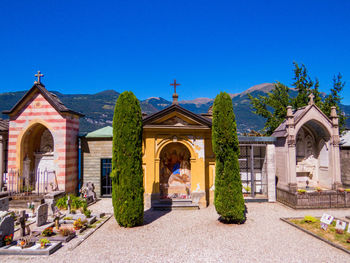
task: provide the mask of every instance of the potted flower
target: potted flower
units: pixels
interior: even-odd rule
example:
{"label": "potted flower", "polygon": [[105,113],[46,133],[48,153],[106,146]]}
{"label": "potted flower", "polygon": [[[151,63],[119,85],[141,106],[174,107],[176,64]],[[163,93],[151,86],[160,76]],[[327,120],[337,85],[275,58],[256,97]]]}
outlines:
{"label": "potted flower", "polygon": [[82,228],[86,222],[86,220],[82,221],[81,218],[78,218],[78,219],[74,221],[73,225],[75,230],[78,230]]}
{"label": "potted flower", "polygon": [[307,191],[304,189],[299,189],[296,191],[300,194],[305,194]]}
{"label": "potted flower", "polygon": [[49,243],[50,245],[50,241],[48,239],[44,238],[42,239],[40,239],[40,246],[41,244],[40,248],[44,249]]}
{"label": "potted flower", "polygon": [[49,227],[45,228],[42,232],[42,236],[47,237],[49,237],[53,235],[54,234],[53,229],[53,227]]}
{"label": "potted flower", "polygon": [[13,234],[9,234],[11,235],[8,235],[4,237],[4,241],[6,245],[10,245],[13,239]]}
{"label": "potted flower", "polygon": [[322,188],[318,187],[316,187],[316,191],[320,193],[321,191],[322,193]]}
{"label": "potted flower", "polygon": [[248,186],[243,186],[243,187],[245,191],[245,193],[243,193],[243,194],[246,198],[251,191],[251,188]]}

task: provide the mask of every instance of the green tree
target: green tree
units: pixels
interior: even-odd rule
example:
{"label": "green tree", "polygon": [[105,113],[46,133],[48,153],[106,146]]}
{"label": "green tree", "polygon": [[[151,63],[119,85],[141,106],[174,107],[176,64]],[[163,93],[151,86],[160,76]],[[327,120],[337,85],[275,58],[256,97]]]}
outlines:
{"label": "green tree", "polygon": [[216,160],[216,168],[215,187],[214,202],[216,210],[220,216],[221,221],[229,223],[244,223],[246,219],[244,199],[242,192],[242,186],[238,159],[239,153],[239,147],[235,117],[233,110],[232,100],[228,94],[222,92],[216,96],[213,106],[213,115],[212,138],[213,148]]}
{"label": "green tree", "polygon": [[319,90],[319,82],[317,78],[313,82],[308,74],[306,67],[302,64],[301,66],[294,62],[294,75],[293,79],[294,81],[292,85],[297,92],[297,96],[293,98],[290,94],[290,89],[286,86],[279,82],[276,82],[274,89],[265,96],[261,96],[255,98],[248,94],[254,113],[263,117],[266,119],[265,125],[263,129],[264,134],[269,136],[285,119],[286,115],[286,107],[291,104],[295,110],[308,105],[310,93],[314,94],[314,102],[329,118],[331,107],[335,105],[339,116],[339,122],[340,132],[345,129],[346,118],[340,107],[341,99],[340,94],[346,84],[341,81],[342,77],[339,73],[338,77],[334,77],[333,84],[330,95],[329,94],[323,102]]}
{"label": "green tree", "polygon": [[274,89],[265,96],[258,95],[260,97],[255,98],[248,94],[249,99],[250,98],[254,113],[263,117],[266,119],[265,125],[262,131],[267,135],[271,135],[276,128],[282,123],[286,116],[286,108],[291,102],[291,98],[289,94],[289,88],[281,83],[277,81],[274,85]]}
{"label": "green tree", "polygon": [[113,139],[112,176],[112,199],[114,210],[114,215],[119,225],[125,227],[131,227],[143,224],[144,203],[143,198],[144,191],[143,184],[142,153],[142,119],[141,110],[139,102],[133,93],[128,91],[121,93],[116,103],[113,119]]}
{"label": "green tree", "polygon": [[340,106],[342,98],[341,95],[340,95],[345,86],[345,82],[342,81],[342,76],[340,73],[336,76],[334,76],[333,81],[333,88],[331,88],[331,90],[330,94],[326,97],[324,102],[321,108],[324,113],[328,116],[330,116],[331,112],[331,107],[334,106],[336,107],[336,110],[339,117],[339,129],[341,133],[345,130],[346,124],[346,117]]}
{"label": "green tree", "polygon": [[302,107],[308,105],[309,100],[309,96],[312,92],[315,97],[314,96],[314,100],[318,106],[322,106],[320,105],[321,100],[320,93],[318,89],[319,87],[319,83],[317,79],[316,79],[314,83],[309,76],[306,68],[304,64],[303,63],[300,67],[296,62],[293,62],[294,66],[294,77],[293,79],[294,81],[292,85],[296,90],[297,91],[297,95],[292,101],[292,105],[294,109],[297,109]]}

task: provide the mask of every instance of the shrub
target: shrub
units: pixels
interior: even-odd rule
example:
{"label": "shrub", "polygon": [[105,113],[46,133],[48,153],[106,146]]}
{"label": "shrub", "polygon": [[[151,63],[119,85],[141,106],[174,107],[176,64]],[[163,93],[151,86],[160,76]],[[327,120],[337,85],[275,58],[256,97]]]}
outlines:
{"label": "shrub", "polygon": [[308,215],[307,214],[304,218],[304,222],[308,223],[312,223],[317,222],[317,219],[315,217]]}
{"label": "shrub", "polygon": [[125,227],[131,227],[143,224],[143,217],[144,209],[143,196],[144,192],[143,183],[142,154],[142,119],[140,103],[132,92],[123,92],[119,97],[116,103],[113,119],[113,145],[112,172],[111,176],[112,180],[112,199],[114,210],[114,215],[119,225]]}
{"label": "shrub", "polygon": [[[71,194],[70,196],[69,194],[71,201],[71,207],[72,211],[73,209],[75,210],[80,208],[83,207],[84,204],[86,204],[86,200],[84,200],[84,199]],[[57,200],[56,206],[60,209],[67,209],[67,203],[68,195],[65,195],[65,196]]]}
{"label": "shrub", "polygon": [[305,189],[298,189],[297,192],[301,194],[303,194],[307,192]]}
{"label": "shrub", "polygon": [[239,153],[239,147],[237,135],[235,116],[233,110],[232,101],[229,95],[221,92],[220,94],[216,96],[213,107],[213,117],[212,138],[213,148],[216,160],[216,168],[215,187],[214,202],[216,210],[220,216],[220,220],[227,223],[244,223],[246,219],[246,213],[242,189],[238,159]]}
{"label": "shrub", "polygon": [[62,236],[68,236],[74,233],[75,231],[73,229],[66,227],[61,227],[59,231],[59,234]]}

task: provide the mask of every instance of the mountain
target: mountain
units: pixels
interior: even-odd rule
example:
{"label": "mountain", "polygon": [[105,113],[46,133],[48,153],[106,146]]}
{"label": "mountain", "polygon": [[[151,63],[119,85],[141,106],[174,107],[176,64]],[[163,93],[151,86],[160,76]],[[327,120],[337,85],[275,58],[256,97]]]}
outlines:
{"label": "mountain", "polygon": [[[81,119],[80,132],[83,133],[89,132],[112,124],[115,103],[120,94],[113,90],[107,90],[94,94],[63,94],[57,91],[53,91],[67,107],[82,113],[86,116]],[[258,131],[263,128],[265,122],[263,118],[258,116],[253,113],[248,96],[249,93],[254,97],[261,95],[265,95],[273,89],[274,85],[271,83],[263,83],[252,87],[240,93],[234,94],[230,94],[233,104],[236,117],[238,133],[248,132],[252,130]],[[201,97],[193,100],[183,100],[179,101],[180,106],[198,114],[207,112],[209,108],[213,103],[214,99]],[[148,114],[152,114],[169,106],[173,103],[160,97],[151,97],[147,99],[140,101],[142,112]],[[0,112],[11,109],[15,104],[25,93],[25,91],[13,92],[0,93]],[[346,115],[350,116],[350,105],[341,105]],[[291,88],[291,95],[296,96],[297,92]],[[2,114],[2,118],[8,118],[7,115]],[[348,120],[348,125],[350,128],[350,120]],[[323,92],[322,97],[326,96]]]}

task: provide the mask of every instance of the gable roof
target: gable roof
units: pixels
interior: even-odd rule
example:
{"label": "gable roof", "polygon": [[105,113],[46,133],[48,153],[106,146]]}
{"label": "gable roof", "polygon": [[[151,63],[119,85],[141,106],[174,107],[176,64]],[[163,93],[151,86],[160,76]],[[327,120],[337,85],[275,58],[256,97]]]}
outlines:
{"label": "gable roof", "polygon": [[113,128],[111,126],[107,126],[102,128],[91,132],[86,134],[84,137],[89,138],[112,138],[113,136]]}
{"label": "gable roof", "polygon": [[[330,124],[332,123],[330,119],[314,104],[306,106],[305,106],[293,111],[294,123],[295,125],[313,108],[315,108]],[[276,128],[271,136],[278,137],[285,137],[287,134],[287,119],[286,119]]]}
{"label": "gable roof", "polygon": [[177,104],[172,104],[172,105],[164,109],[144,118],[143,119],[143,124],[144,126],[148,125],[152,125],[152,123],[156,120],[161,118],[174,112],[177,112],[184,115],[184,116],[188,117],[201,124],[205,126],[210,127],[212,126],[212,120],[209,118],[203,117],[190,111],[185,109]]}
{"label": "gable roof", "polygon": [[68,113],[79,116],[79,117],[83,117],[85,116],[81,113],[77,112],[70,109],[65,106],[56,95],[48,91],[42,83],[38,83],[40,84],[34,84],[30,90],[9,110],[3,111],[4,114],[6,114],[10,115],[16,111],[20,106],[27,98],[28,97],[36,91],[38,91],[52,106],[54,108],[59,112],[62,113]]}

